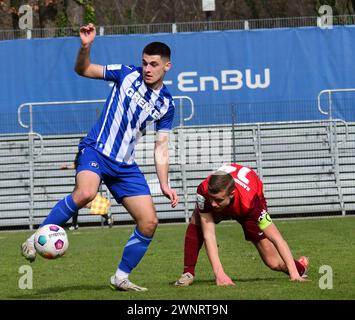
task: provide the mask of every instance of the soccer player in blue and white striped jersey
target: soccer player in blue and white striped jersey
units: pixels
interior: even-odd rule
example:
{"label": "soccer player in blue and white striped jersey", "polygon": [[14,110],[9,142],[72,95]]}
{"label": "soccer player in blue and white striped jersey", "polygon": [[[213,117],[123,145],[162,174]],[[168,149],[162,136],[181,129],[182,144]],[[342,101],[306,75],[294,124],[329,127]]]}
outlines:
{"label": "soccer player in blue and white striped jersey", "polygon": [[[85,77],[110,81],[114,83],[113,87],[98,121],[88,134],[79,144],[79,154],[76,172],[76,182],[74,191],[56,204],[41,225],[52,224],[63,225],[81,208],[94,199],[101,181],[105,183],[118,203],[122,203],[137,224],[124,249],[122,257],[115,274],[110,278],[110,285],[113,289],[143,291],[147,289],[132,283],[128,278],[131,272],[142,259],[152,239],[158,223],[157,217],[148,185],[134,158],[135,145],[150,125],[155,125],[156,133],[154,156],[156,170],[162,193],[170,200],[172,207],[176,206],[179,200],[175,190],[171,189],[168,183],[168,134],[171,129],[174,115],[174,103],[172,97],[163,83],[164,75],[171,69],[170,54],[170,49],[166,44],[159,42],[152,42],[143,49],[142,62],[142,67],[118,64],[104,66],[91,63],[90,58],[90,49],[96,35],[95,25],[90,24],[80,28],[81,47],[78,54],[75,69],[78,74]],[[34,248],[34,235],[22,243],[22,253],[29,260],[35,260],[36,252]]]}

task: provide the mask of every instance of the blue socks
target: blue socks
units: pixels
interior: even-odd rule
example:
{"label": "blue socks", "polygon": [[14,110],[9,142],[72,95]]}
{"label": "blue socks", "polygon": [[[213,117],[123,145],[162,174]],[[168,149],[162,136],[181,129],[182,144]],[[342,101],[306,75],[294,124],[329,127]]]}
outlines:
{"label": "blue socks", "polygon": [[[136,267],[143,257],[147,250],[153,238],[142,235],[139,230],[135,228],[126,245],[124,249],[121,261],[118,267],[122,271],[128,274]],[[48,224],[64,225],[79,209],[73,200],[72,195],[68,195],[57,203],[52,209],[46,219],[42,222],[41,227]]]}
{"label": "blue socks", "polygon": [[41,227],[48,224],[55,224],[61,226],[65,224],[73,215],[74,213],[78,212],[79,208],[78,207],[73,200],[72,195],[70,194],[61,200],[53,207],[51,211],[47,217],[42,223],[40,226]]}
{"label": "blue socks", "polygon": [[119,265],[119,269],[127,273],[129,273],[136,267],[143,257],[148,248],[149,245],[152,240],[152,237],[148,237],[141,234],[136,227],[134,231],[128,241],[124,249],[121,261]]}

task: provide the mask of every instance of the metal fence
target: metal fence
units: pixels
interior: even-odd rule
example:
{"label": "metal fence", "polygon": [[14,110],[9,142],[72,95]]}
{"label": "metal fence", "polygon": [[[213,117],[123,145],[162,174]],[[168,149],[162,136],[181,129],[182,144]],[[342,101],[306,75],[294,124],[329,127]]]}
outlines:
{"label": "metal fence", "polygon": [[[177,97],[176,101],[181,114],[171,136],[169,151],[170,155],[170,185],[176,189],[181,200],[177,208],[172,209],[167,200],[161,194],[155,171],[153,158],[154,132],[149,132],[137,145],[136,158],[150,186],[159,219],[163,221],[188,221],[195,202],[196,187],[207,175],[224,163],[237,162],[255,169],[264,182],[265,193],[272,216],[312,216],[353,214],[355,210],[355,185],[355,123],[333,118],[332,107],[333,94],[340,93],[327,90],[322,93],[327,95],[329,101],[319,98],[318,111],[327,116],[324,120],[283,121],[277,122],[239,123],[233,115],[238,105],[224,106],[226,116],[230,121],[224,125],[212,125],[188,126],[189,122],[194,116],[195,109],[192,100],[187,97]],[[27,103],[19,106],[18,119],[19,124],[27,129],[27,133],[2,135],[0,139],[0,228],[33,228],[41,222],[56,202],[72,191],[74,184],[74,170],[59,170],[62,163],[74,161],[79,140],[84,134],[41,135],[33,131],[33,109],[44,108],[47,103]],[[133,220],[121,206],[112,201],[111,211],[117,223],[129,223]],[[86,209],[81,209],[78,223],[93,224],[100,224],[100,217],[93,215]],[[26,122],[22,114],[26,107],[30,111]],[[63,102],[52,102],[52,104],[66,104]],[[78,100],[70,103],[83,103]],[[187,112],[181,112],[185,108]]]}
{"label": "metal fence", "polygon": [[[267,29],[272,28],[283,28],[321,26],[320,17],[313,16],[307,17],[291,17],[281,18],[259,19],[220,21],[203,21],[187,22],[171,23],[149,24],[116,25],[110,26],[97,26],[98,35],[137,34],[169,33],[184,32],[216,31],[231,30]],[[35,38],[46,38],[59,37],[78,36],[79,27],[64,27],[62,28],[37,28],[30,30],[21,30],[17,29],[5,30],[0,30],[0,40],[26,39]],[[338,16],[333,16],[332,25],[351,25],[355,24],[355,15],[340,15]]]}

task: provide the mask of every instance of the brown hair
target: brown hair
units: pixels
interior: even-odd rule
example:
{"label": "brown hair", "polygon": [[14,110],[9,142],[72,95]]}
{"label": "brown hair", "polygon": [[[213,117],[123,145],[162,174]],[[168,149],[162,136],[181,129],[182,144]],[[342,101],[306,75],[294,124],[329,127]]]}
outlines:
{"label": "brown hair", "polygon": [[223,190],[227,190],[230,193],[234,190],[235,184],[234,178],[229,174],[223,171],[217,171],[211,175],[208,185],[208,192],[212,194],[216,194]]}

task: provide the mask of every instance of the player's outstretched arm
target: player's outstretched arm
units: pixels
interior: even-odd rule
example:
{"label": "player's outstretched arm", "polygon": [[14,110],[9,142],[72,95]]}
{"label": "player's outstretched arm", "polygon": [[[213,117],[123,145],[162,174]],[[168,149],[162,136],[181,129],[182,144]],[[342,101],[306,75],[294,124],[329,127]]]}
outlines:
{"label": "player's outstretched arm", "polygon": [[99,79],[103,79],[103,66],[90,63],[90,49],[93,42],[96,36],[96,29],[94,25],[90,23],[90,24],[81,27],[79,33],[81,41],[81,47],[79,50],[75,66],[75,71],[80,75],[86,77]]}
{"label": "player's outstretched arm", "polygon": [[168,182],[169,161],[168,144],[168,137],[169,139],[168,133],[164,132],[157,132],[156,136],[154,152],[154,158],[156,170],[162,192],[171,202],[171,206],[174,208],[178,203],[179,199],[175,190],[171,189]]}
{"label": "player's outstretched arm", "polygon": [[205,243],[206,251],[214,273],[217,285],[221,286],[236,285],[227,274],[225,274],[222,264],[219,257],[216,237],[215,230],[215,224],[211,213],[200,213],[201,221],[201,225],[203,232]]}
{"label": "player's outstretched arm", "polygon": [[275,246],[279,253],[281,257],[285,263],[288,270],[291,281],[305,281],[305,279],[300,276],[298,272],[295,264],[294,259],[288,245],[277,228],[273,222],[268,227],[263,230],[265,235]]}
{"label": "player's outstretched arm", "polygon": [[75,169],[75,164],[73,163],[66,163],[62,165],[61,165],[60,169],[62,170],[71,169]]}

